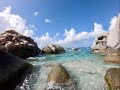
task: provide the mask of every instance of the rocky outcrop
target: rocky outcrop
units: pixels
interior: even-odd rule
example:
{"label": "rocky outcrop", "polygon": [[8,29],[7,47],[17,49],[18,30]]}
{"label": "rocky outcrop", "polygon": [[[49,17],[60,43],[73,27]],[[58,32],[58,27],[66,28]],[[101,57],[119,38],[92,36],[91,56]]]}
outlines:
{"label": "rocky outcrop", "polygon": [[54,65],[48,76],[47,83],[45,86],[45,89],[48,90],[75,90],[75,86],[74,82],[71,77],[67,70],[60,64],[55,64],[57,65]]}
{"label": "rocky outcrop", "polygon": [[120,14],[119,14],[116,22],[114,27],[110,32],[109,30],[108,34],[104,35],[104,34],[96,38],[92,46],[93,51],[96,52],[101,52],[106,54],[105,59],[106,62],[120,63]]}
{"label": "rocky outcrop", "polygon": [[110,55],[106,55],[104,59],[105,62],[109,62],[113,63],[120,64],[120,56],[112,54]]}
{"label": "rocky outcrop", "polygon": [[107,37],[108,33],[102,33],[104,34],[97,36],[99,37],[96,37],[91,48],[93,49],[93,52],[97,53],[101,52],[105,52],[107,47]]}
{"label": "rocky outcrop", "polygon": [[119,14],[115,25],[113,29],[113,30],[110,31],[108,36],[107,39],[107,47],[108,45],[107,53],[108,53],[105,58],[105,61],[109,62],[120,63],[120,14]]}
{"label": "rocky outcrop", "polygon": [[59,54],[65,52],[64,48],[60,46],[51,44],[49,44],[49,45],[43,48],[42,51],[43,55],[44,53],[47,54]]}
{"label": "rocky outcrop", "polygon": [[108,90],[120,90],[120,68],[111,68],[107,70],[105,77],[105,79],[108,85]]}
{"label": "rocky outcrop", "polygon": [[22,75],[25,74],[26,70],[30,69],[30,68],[33,66],[27,63],[22,59],[21,59],[18,57],[4,51],[0,49],[0,90],[15,90],[13,89],[17,86],[16,85],[20,83],[23,77]]}
{"label": "rocky outcrop", "polygon": [[3,50],[4,50],[13,54],[22,58],[25,58],[39,54],[41,52],[37,45],[33,40],[34,39],[29,38],[31,37],[27,37],[23,35],[22,35],[17,32],[13,30],[9,30],[1,34],[0,35],[0,44]]}
{"label": "rocky outcrop", "polygon": [[114,49],[120,48],[120,14],[119,14],[115,25],[113,29],[113,30],[110,31],[108,36],[107,39],[107,46]]}

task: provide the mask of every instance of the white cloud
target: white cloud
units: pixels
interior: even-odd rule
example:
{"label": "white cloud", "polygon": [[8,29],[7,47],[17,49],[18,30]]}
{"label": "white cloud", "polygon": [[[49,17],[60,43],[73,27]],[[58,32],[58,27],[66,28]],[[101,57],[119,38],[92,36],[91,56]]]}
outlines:
{"label": "white cloud", "polygon": [[42,37],[35,37],[35,41],[36,41],[40,49],[41,47],[41,49],[45,46],[46,46],[52,42],[53,40],[49,35],[49,33],[45,33],[47,34],[40,36]]}
{"label": "white cloud", "polygon": [[[107,32],[102,28],[104,27],[100,24],[96,23],[94,23],[94,28],[91,32],[81,31],[83,32],[78,32],[73,28],[69,30],[65,29],[65,31],[63,35],[64,35],[64,38],[62,39],[57,40],[57,37],[61,36],[59,35],[61,34],[57,33],[52,37],[50,37],[49,33],[44,34],[46,35],[39,36],[35,36],[35,32],[36,28],[35,25],[26,25],[26,20],[24,19],[20,16],[16,14],[12,13],[10,5],[9,7],[6,7],[5,10],[1,11],[0,14],[0,33],[4,32],[6,30],[13,29],[22,34],[28,36],[32,37],[37,43],[40,48],[42,48],[50,43],[53,43],[58,44],[62,46],[65,46],[70,47],[68,46],[78,43],[84,44],[83,45],[87,43],[87,44],[90,43],[91,38],[93,38],[105,32]],[[113,17],[110,22],[110,25],[109,30],[111,30],[114,26],[116,21],[116,17]],[[45,22],[48,23],[52,23],[52,21],[48,19],[45,19]]]}
{"label": "white cloud", "polygon": [[96,23],[94,23],[94,30],[89,33],[89,34],[91,37],[95,37],[101,34],[107,32],[102,28],[104,27],[100,24]]}
{"label": "white cloud", "polygon": [[59,36],[60,34],[61,33],[56,33],[56,36]]}
{"label": "white cloud", "polygon": [[49,36],[49,33],[45,33],[47,34],[40,36],[42,37],[35,37],[35,41],[37,42],[39,47],[42,48],[47,45],[51,43],[57,44],[65,47],[69,47],[75,45],[77,43],[81,43],[82,45],[86,45],[90,43],[90,39],[95,37],[99,35],[100,34],[104,33],[106,31],[103,30],[103,26],[101,24],[95,23],[94,24],[94,30],[90,32],[85,32],[87,31],[78,32],[78,34],[74,28],[73,28],[69,30],[65,29],[65,31],[63,35],[64,35],[64,39],[57,40],[57,37],[61,35],[58,33],[57,33],[52,37]]}
{"label": "white cloud", "polygon": [[105,33],[103,32],[107,32],[103,30],[103,26],[101,24],[95,23],[94,24],[94,30],[90,32],[85,32],[87,31],[78,32],[78,34],[74,28],[73,28],[69,30],[66,30],[65,28],[65,33],[64,34],[65,38],[62,40],[57,41],[56,43],[60,45],[66,46],[67,45],[68,46],[72,44],[80,42],[85,43],[87,43],[83,41],[88,41],[88,40],[97,36],[100,34]]}
{"label": "white cloud", "polygon": [[33,37],[34,33],[34,30],[29,28],[26,24],[26,20],[24,19],[20,16],[16,14],[12,13],[10,5],[9,7],[5,7],[5,11],[4,9],[1,13],[0,11],[0,33],[5,31],[6,30],[11,30],[9,29],[15,30],[20,33],[27,36]]}
{"label": "white cloud", "polygon": [[39,12],[34,12],[33,14],[34,16],[38,16],[39,14]]}
{"label": "white cloud", "polygon": [[45,20],[44,18],[44,22],[47,23],[52,23],[52,21],[51,20],[46,18]]}
{"label": "white cloud", "polygon": [[108,30],[111,31],[114,27],[117,20],[117,16],[115,16],[111,19],[110,24],[110,26]]}

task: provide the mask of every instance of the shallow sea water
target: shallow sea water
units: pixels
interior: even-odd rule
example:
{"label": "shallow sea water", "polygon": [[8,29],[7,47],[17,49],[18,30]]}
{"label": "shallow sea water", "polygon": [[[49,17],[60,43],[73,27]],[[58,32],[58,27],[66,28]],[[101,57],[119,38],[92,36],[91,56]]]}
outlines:
{"label": "shallow sea water", "polygon": [[72,50],[74,49],[68,48],[70,49],[66,49],[66,53],[62,54],[50,55],[39,55],[35,57],[41,57],[41,60],[35,60],[27,61],[38,68],[36,69],[38,70],[34,70],[33,73],[27,76],[26,75],[26,79],[16,87],[16,90],[45,90],[44,88],[47,81],[47,77],[49,73],[52,68],[52,65],[56,63],[61,63],[68,71],[73,79],[75,80],[76,84],[76,90],[107,90],[107,86],[105,81],[104,78],[105,74],[107,69],[114,67],[119,67],[120,69],[120,65],[119,64],[115,64],[109,63],[104,62],[103,57],[104,59],[104,55],[100,54],[96,54],[92,53],[92,52],[91,48],[81,48],[77,51]]}

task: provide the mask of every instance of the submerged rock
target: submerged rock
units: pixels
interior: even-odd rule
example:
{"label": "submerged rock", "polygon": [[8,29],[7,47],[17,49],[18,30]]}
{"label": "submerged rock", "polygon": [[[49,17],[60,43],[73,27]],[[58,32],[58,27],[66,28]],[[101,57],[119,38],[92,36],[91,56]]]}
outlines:
{"label": "submerged rock", "polygon": [[81,49],[79,48],[73,48],[73,51],[79,51]]}
{"label": "submerged rock", "polygon": [[75,84],[67,70],[60,64],[55,64],[57,65],[54,65],[48,76],[47,83],[45,86],[45,89],[48,90],[75,90]]}
{"label": "submerged rock", "polygon": [[120,48],[118,49],[113,49],[109,50],[107,55],[105,56],[104,61],[106,62],[119,63],[120,63]]}
{"label": "submerged rock", "polygon": [[27,70],[33,66],[29,64],[22,59],[21,59],[18,57],[4,51],[0,49],[0,90],[14,90],[17,85],[18,84],[20,83],[23,77],[23,73],[24,75],[26,71]]}
{"label": "submerged rock", "polygon": [[20,57],[21,58],[26,58],[39,54],[41,52],[37,45],[33,40],[34,39],[29,38],[31,37],[27,37],[23,35],[22,35],[17,32],[13,30],[9,30],[1,34],[0,35],[0,44],[2,48],[2,49],[6,50],[6,51],[11,53],[15,55]]}
{"label": "submerged rock", "polygon": [[49,45],[43,48],[42,53],[49,54],[59,54],[65,52],[65,49],[62,47],[58,45],[49,44]]}
{"label": "submerged rock", "polygon": [[120,56],[111,54],[110,55],[106,55],[104,59],[105,62],[117,63],[120,64]]}
{"label": "submerged rock", "polygon": [[108,84],[108,90],[120,90],[120,68],[111,68],[107,70],[105,77],[105,79]]}
{"label": "submerged rock", "polygon": [[56,64],[58,65],[53,66],[53,68],[49,74],[48,77],[48,81],[54,81],[56,83],[64,83],[70,79],[70,76],[66,69],[60,64]]}

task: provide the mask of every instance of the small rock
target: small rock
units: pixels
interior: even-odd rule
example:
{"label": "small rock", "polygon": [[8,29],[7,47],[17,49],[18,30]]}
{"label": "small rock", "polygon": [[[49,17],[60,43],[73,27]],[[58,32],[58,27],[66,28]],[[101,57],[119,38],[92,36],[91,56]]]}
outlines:
{"label": "small rock", "polygon": [[45,89],[48,90],[75,90],[75,84],[67,70],[60,64],[55,64],[57,65],[54,65],[48,76],[47,83],[45,86]]}

